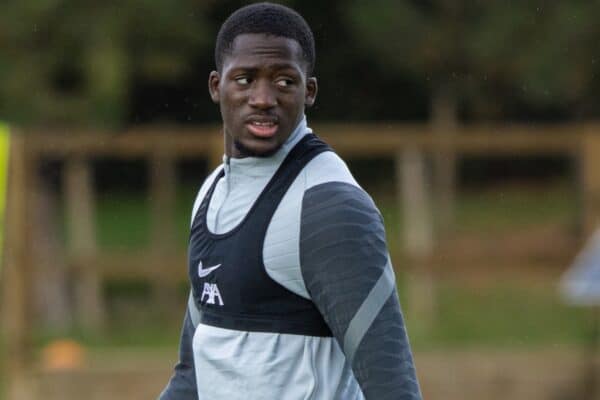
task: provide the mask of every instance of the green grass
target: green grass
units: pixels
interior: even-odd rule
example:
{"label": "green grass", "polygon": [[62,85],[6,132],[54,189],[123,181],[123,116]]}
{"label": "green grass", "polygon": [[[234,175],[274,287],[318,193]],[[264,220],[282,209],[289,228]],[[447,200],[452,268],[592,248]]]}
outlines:
{"label": "green grass", "polygon": [[[565,182],[558,182],[542,188],[528,189],[513,187],[464,192],[458,194],[455,213],[455,228],[458,233],[487,232],[504,232],[543,223],[561,224],[566,227],[573,226],[576,210],[575,196]],[[98,241],[101,248],[109,250],[125,250],[144,247],[149,244],[151,227],[150,199],[142,194],[133,192],[119,192],[101,196],[98,200],[96,221]],[[388,237],[388,243],[394,253],[401,242],[403,221],[401,208],[391,195],[374,193],[374,198],[384,218]],[[174,214],[176,243],[185,248],[187,241],[191,210],[197,188],[191,187],[178,188]]]}
{"label": "green grass", "polygon": [[458,198],[456,212],[456,226],[459,231],[476,232],[483,230],[489,230],[505,232],[517,228],[521,228],[537,224],[554,223],[565,225],[573,224],[576,210],[576,200],[575,196],[566,184],[560,182],[548,187],[531,189],[512,187],[474,192],[461,193]]}
{"label": "green grass", "polygon": [[[97,200],[95,221],[98,243],[101,249],[108,250],[125,251],[142,248],[149,246],[152,226],[151,215],[151,199],[142,193],[121,191],[99,196]],[[177,244],[184,248],[187,244],[192,206],[196,193],[197,188],[180,188],[176,194],[176,204],[173,217],[175,228],[174,236]],[[61,233],[67,243],[68,239],[66,232],[67,222],[63,216],[67,214],[63,211]]]}
{"label": "green grass", "polygon": [[[40,348],[54,340],[62,338],[68,338],[76,341],[89,348],[123,347],[134,348],[157,348],[174,347],[178,344],[182,321],[166,323],[164,320],[155,320],[154,323],[146,322],[141,324],[130,321],[122,320],[118,321],[112,321],[104,332],[92,332],[76,328],[71,329],[63,332],[38,332],[34,338],[34,344],[36,348]],[[179,313],[183,315],[183,307]]]}
{"label": "green grass", "polygon": [[[399,284],[401,300],[411,341],[415,349],[448,348],[526,348],[568,345],[582,345],[588,340],[592,328],[589,310],[565,305],[560,299],[553,285],[526,285],[510,282],[488,284],[484,287],[467,286],[457,282],[438,282],[436,289],[437,304],[433,325],[426,327],[418,314],[413,316],[403,283]],[[36,348],[58,337],[69,337],[91,348],[116,347],[164,348],[177,346],[184,307],[177,307],[170,316],[158,313],[153,308],[157,306],[151,303],[147,297],[136,300],[136,316],[113,315],[105,332],[88,332],[78,329],[57,333],[46,332],[38,334],[35,339]]]}
{"label": "green grass", "polygon": [[495,283],[482,288],[468,287],[457,282],[441,282],[437,288],[437,306],[433,326],[425,329],[418,316],[409,315],[407,323],[410,328],[415,328],[411,333],[411,337],[416,347],[543,347],[567,344],[582,344],[588,340],[592,328],[589,310],[567,306],[560,299],[555,287],[551,285],[525,285],[512,282]]}
{"label": "green grass", "polygon": [[96,221],[97,227],[97,235],[100,247],[106,249],[129,249],[148,245],[151,224],[150,217],[150,208],[149,199],[144,196],[140,196],[133,193],[117,193],[109,196],[106,195],[99,198]]}
{"label": "green grass", "polygon": [[[529,188],[515,187],[490,188],[478,191],[474,190],[459,192],[456,199],[455,218],[454,228],[456,233],[465,233],[492,232],[501,233],[516,229],[526,228],[538,224],[558,224],[568,229],[574,227],[577,210],[576,196],[566,182],[558,181],[544,187]],[[384,218],[389,244],[399,243],[402,234],[403,212],[401,206],[392,195],[375,193],[374,198]]]}

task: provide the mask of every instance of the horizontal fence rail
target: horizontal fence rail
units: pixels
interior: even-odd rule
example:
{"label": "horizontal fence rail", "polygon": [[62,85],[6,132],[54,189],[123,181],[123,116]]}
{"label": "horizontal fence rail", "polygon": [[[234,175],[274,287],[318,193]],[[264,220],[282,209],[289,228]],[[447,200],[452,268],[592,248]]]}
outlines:
{"label": "horizontal fence rail", "polygon": [[[358,124],[316,124],[313,130],[343,155],[372,156],[393,155],[396,150],[407,147],[417,147],[426,151],[432,151],[448,145],[455,151],[462,154],[516,153],[520,154],[563,153],[578,150],[585,133],[600,132],[600,124],[562,125],[470,125],[459,127],[458,132],[447,135],[434,132],[427,125],[385,124],[381,123],[371,124],[362,123]],[[212,125],[195,128],[137,128],[119,133],[74,130],[56,131],[25,130],[29,149],[35,153],[52,156],[64,156],[75,153],[85,155],[106,155],[127,157],[138,156],[161,150],[181,156],[206,155],[223,152],[223,140],[220,128]]]}

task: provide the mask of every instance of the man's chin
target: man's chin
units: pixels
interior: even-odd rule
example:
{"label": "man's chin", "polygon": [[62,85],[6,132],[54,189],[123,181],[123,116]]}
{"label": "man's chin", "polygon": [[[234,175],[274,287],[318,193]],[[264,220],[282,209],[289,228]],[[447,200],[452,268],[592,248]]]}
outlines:
{"label": "man's chin", "polygon": [[241,157],[258,157],[265,158],[269,157],[273,155],[280,149],[282,145],[278,144],[273,146],[252,146],[246,145],[237,139],[234,144]]}

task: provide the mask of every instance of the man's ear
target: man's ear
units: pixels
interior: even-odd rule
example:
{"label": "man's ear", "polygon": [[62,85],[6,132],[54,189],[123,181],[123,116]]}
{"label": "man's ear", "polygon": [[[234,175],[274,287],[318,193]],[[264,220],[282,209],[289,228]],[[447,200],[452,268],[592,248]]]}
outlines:
{"label": "man's ear", "polygon": [[317,79],[316,77],[311,77],[307,79],[306,86],[305,105],[306,107],[310,107],[314,104],[318,90]]}
{"label": "man's ear", "polygon": [[218,104],[220,100],[219,83],[220,85],[220,76],[218,72],[216,71],[212,71],[209,75],[208,84],[208,88],[210,96],[213,102]]}

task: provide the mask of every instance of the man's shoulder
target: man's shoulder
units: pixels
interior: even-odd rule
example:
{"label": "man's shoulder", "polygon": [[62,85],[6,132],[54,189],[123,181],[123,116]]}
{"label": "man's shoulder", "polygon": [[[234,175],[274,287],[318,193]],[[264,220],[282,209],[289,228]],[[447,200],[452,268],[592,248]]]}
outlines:
{"label": "man's shoulder", "polygon": [[198,192],[193,205],[192,212],[192,222],[195,215],[199,207],[202,200],[208,191],[212,183],[217,176],[219,172],[223,169],[223,165],[221,164],[212,171],[204,181],[201,186]]}
{"label": "man's shoulder", "polygon": [[324,152],[310,162],[305,169],[305,188],[302,203],[303,215],[308,216],[315,211],[323,217],[327,216],[334,219],[347,218],[358,213],[367,213],[375,215],[380,214],[371,197],[355,180],[344,161],[333,152]]}
{"label": "man's shoulder", "polygon": [[352,175],[345,162],[335,153],[331,151],[326,151],[318,155],[309,162],[303,170],[304,180],[304,186],[305,190],[309,190],[313,187],[328,183],[341,182],[360,188],[360,187]]}

